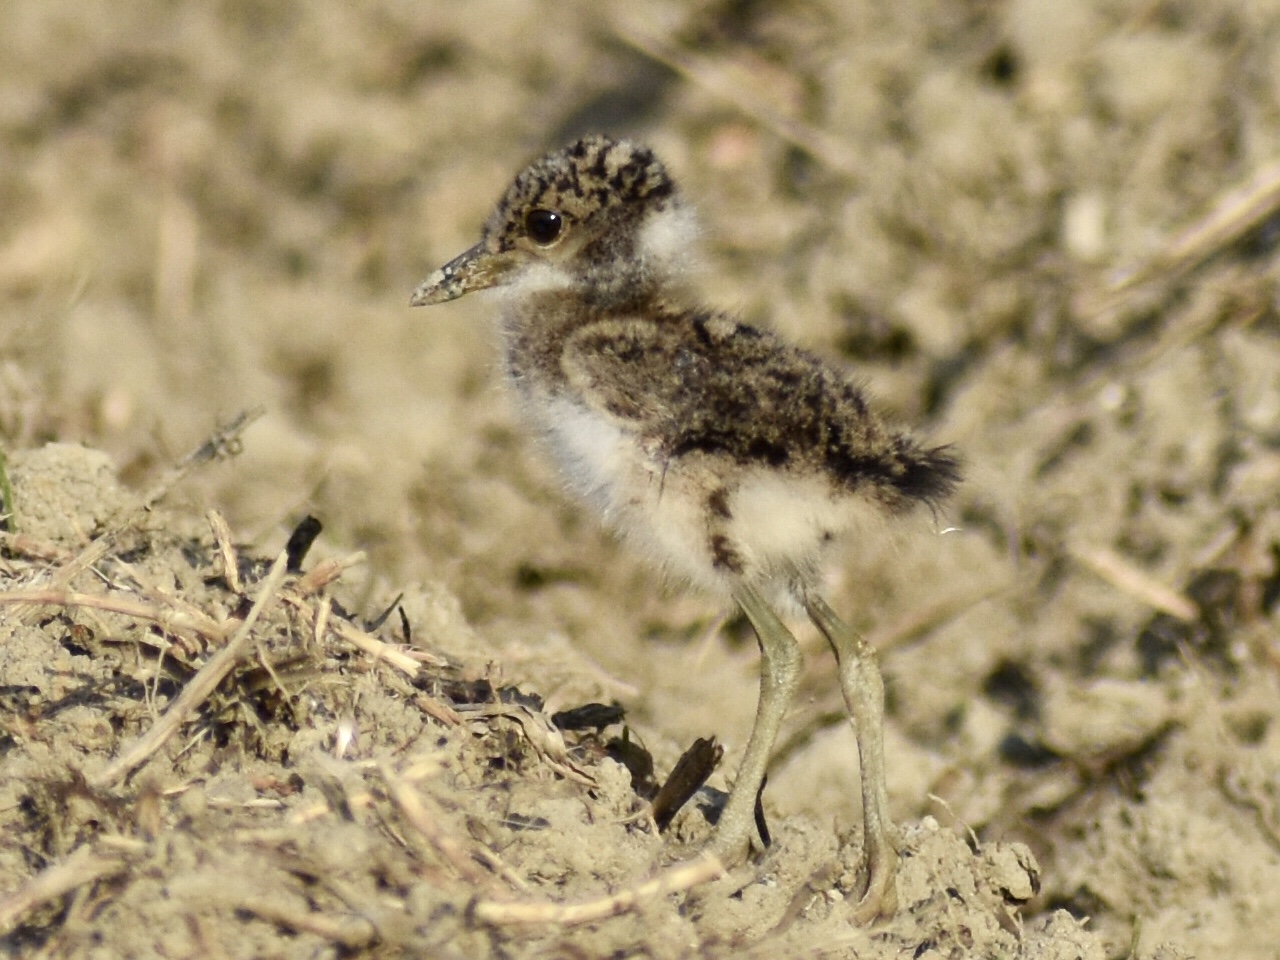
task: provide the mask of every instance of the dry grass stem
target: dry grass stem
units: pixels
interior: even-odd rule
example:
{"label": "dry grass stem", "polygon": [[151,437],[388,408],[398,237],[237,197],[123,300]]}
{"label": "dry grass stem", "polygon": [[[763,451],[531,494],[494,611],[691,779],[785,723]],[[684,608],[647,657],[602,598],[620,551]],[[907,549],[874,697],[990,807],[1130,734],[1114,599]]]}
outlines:
{"label": "dry grass stem", "polygon": [[450,706],[442,701],[424,694],[420,694],[414,698],[414,703],[428,715],[448,726],[455,726],[462,722],[462,717]]}
{"label": "dry grass stem", "polygon": [[116,594],[91,594],[74,592],[57,587],[38,587],[0,592],[0,606],[12,604],[87,608],[111,612],[156,623],[165,632],[179,635],[185,631],[194,632],[216,642],[224,640],[230,627],[217,622],[196,610],[182,610],[166,609],[155,604]]}
{"label": "dry grass stem", "polygon": [[911,612],[897,621],[875,631],[867,637],[868,644],[874,649],[882,653],[903,647],[922,639],[940,627],[958,618],[982,603],[994,599],[1009,589],[1006,583],[998,583],[970,593],[942,597],[933,603]]}
{"label": "dry grass stem", "polygon": [[367,560],[367,555],[362,551],[357,551],[341,559],[328,559],[317,564],[299,579],[295,589],[300,596],[308,596],[318,592],[341,577],[346,570],[364,564]]}
{"label": "dry grass stem", "polygon": [[579,903],[477,901],[471,908],[472,915],[481,922],[499,925],[546,925],[571,926],[603,920],[637,908],[647,902],[666,895],[685,891],[723,876],[725,872],[719,860],[711,855],[705,855],[692,861],[672,867],[650,880],[608,896]]}
{"label": "dry grass stem", "polygon": [[230,529],[224,517],[216,510],[212,509],[208,511],[207,516],[218,551],[224,577],[230,590],[237,594],[243,593],[243,586],[239,574],[238,561]]}
{"label": "dry grass stem", "polygon": [[1110,286],[1110,292],[1121,293],[1152,280],[1179,276],[1202,263],[1262,224],[1280,210],[1280,162],[1261,169],[1245,184],[1231,189],[1221,195],[1208,214],[1175,236],[1145,264],[1117,278]]}
{"label": "dry grass stem", "polygon": [[[172,589],[167,589],[151,578],[142,574],[117,558],[113,562],[127,571],[136,591],[159,608],[173,610],[178,616],[186,618],[196,623],[206,624],[215,628],[219,635],[212,638],[215,643],[221,643],[239,624],[239,618],[228,618],[224,620],[215,620],[197,605],[186,598],[180,586],[175,593]],[[160,625],[163,630],[167,624],[162,622]]]}
{"label": "dry grass stem", "polygon": [[257,599],[243,622],[227,644],[216,653],[183,688],[160,719],[144,734],[123,750],[121,754],[102,771],[89,779],[95,787],[111,787],[143,763],[169,739],[195,710],[211,694],[242,658],[249,644],[252,629],[266,606],[276,595],[286,574],[287,556],[281,552],[262,582]]}
{"label": "dry grass stem", "polygon": [[[266,412],[261,407],[240,414],[185,457],[130,508],[117,517],[111,526],[73,559],[56,570],[52,581],[54,586],[65,587],[80,573],[91,568],[108,555],[121,535],[136,526],[143,516],[157,505],[174,486],[200,467],[214,460],[234,455],[239,452],[243,431]],[[31,623],[37,613],[33,609],[17,613],[18,622]]]}
{"label": "dry grass stem", "polygon": [[382,766],[380,770],[391,798],[407,822],[426,840],[428,844],[468,882],[478,885],[488,882],[489,877],[476,860],[472,851],[446,832],[439,821],[438,810],[404,778],[395,774],[388,766]]}
{"label": "dry grass stem", "polygon": [[9,896],[0,901],[0,934],[8,933],[29,912],[39,906],[98,880],[124,872],[128,866],[127,861],[118,857],[103,856],[86,844],[73,852],[67,859],[46,868]]}
{"label": "dry grass stem", "polygon": [[0,531],[0,544],[6,552],[45,563],[66,563],[74,555],[62,548],[35,538],[28,534]]}
{"label": "dry grass stem", "polygon": [[420,668],[420,661],[394,646],[369,635],[349,622],[340,618],[335,618],[331,620],[333,627],[340,637],[377,660],[385,661],[412,678],[418,675]]}
{"label": "dry grass stem", "polygon": [[295,933],[311,933],[325,940],[339,945],[346,950],[358,950],[371,944],[377,938],[377,932],[373,924],[365,918],[353,915],[343,916],[331,916],[281,902],[279,898],[245,898],[239,905],[239,909],[245,910],[263,920],[285,928]]}
{"label": "dry grass stem", "polygon": [[1247,183],[1222,194],[1209,213],[1176,235],[1143,264],[1116,275],[1095,297],[1095,301],[1082,304],[1082,322],[1098,334],[1109,337],[1118,335],[1133,316],[1159,302],[1174,283],[1263,224],[1280,210],[1280,162],[1263,168]]}
{"label": "dry grass stem", "polygon": [[1185,622],[1193,622],[1199,618],[1196,605],[1181,593],[1159,582],[1110,549],[1101,547],[1076,547],[1069,548],[1070,555],[1089,570],[1118,589],[1151,607]]}
{"label": "dry grass stem", "polygon": [[798,148],[829,169],[856,180],[861,179],[863,174],[856,161],[856,152],[838,138],[809,124],[783,115],[759,100],[754,98],[711,60],[682,48],[668,39],[638,25],[616,22],[611,25],[615,35],[624,43],[670,69],[685,79],[727,103],[783,140]]}
{"label": "dry grass stem", "polygon": [[314,649],[318,651],[322,649],[323,641],[328,625],[332,609],[332,600],[325,594],[320,600],[316,607],[313,623],[312,642]]}
{"label": "dry grass stem", "polygon": [[561,731],[554,726],[545,714],[536,713],[521,704],[483,703],[462,705],[456,711],[459,716],[465,719],[480,717],[489,718],[502,717],[515,722],[529,744],[548,765],[558,773],[568,779],[589,787],[597,786],[596,782],[570,755]]}
{"label": "dry grass stem", "polygon": [[1280,851],[1280,803],[1270,795],[1271,791],[1261,787],[1238,769],[1233,768],[1224,763],[1219,772],[1219,780],[1223,794],[1232,802],[1254,812],[1261,832],[1275,850]]}

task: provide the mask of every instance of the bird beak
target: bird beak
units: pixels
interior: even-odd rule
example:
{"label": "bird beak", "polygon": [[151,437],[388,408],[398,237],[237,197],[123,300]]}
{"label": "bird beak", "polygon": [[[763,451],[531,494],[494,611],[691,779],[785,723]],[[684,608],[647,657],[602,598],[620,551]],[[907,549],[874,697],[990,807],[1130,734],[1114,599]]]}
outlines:
{"label": "bird beak", "polygon": [[443,303],[460,297],[467,293],[500,285],[505,282],[515,265],[509,255],[488,251],[482,242],[467,250],[430,275],[414,292],[410,301],[411,306],[422,306]]}

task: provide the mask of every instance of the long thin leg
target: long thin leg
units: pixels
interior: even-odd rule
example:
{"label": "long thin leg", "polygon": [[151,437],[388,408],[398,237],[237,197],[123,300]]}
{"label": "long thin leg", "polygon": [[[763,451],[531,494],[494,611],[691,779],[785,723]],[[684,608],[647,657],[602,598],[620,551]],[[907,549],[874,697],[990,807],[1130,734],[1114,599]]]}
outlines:
{"label": "long thin leg", "polygon": [[801,655],[798,643],[754,587],[742,585],[735,592],[735,600],[749,619],[759,638],[762,652],[760,694],[754,726],[730,796],[720,818],[717,832],[710,846],[726,866],[732,866],[745,858],[754,826],[755,803],[781,723],[797,687],[801,665]]}
{"label": "long thin leg", "polygon": [[859,751],[864,825],[864,858],[868,873],[868,886],[856,910],[857,920],[865,922],[883,915],[891,915],[896,908],[896,885],[897,853],[888,804],[883,742],[884,688],[874,649],[836,615],[830,606],[816,593],[805,593],[804,603],[812,620],[827,638],[836,656],[841,687],[855,732]]}

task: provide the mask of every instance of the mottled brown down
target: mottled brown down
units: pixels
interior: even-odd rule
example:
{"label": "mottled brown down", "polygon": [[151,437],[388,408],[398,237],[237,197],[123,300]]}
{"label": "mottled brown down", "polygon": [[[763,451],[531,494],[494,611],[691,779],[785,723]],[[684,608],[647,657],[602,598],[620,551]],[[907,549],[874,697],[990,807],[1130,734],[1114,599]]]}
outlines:
{"label": "mottled brown down", "polygon": [[834,367],[772,335],[700,306],[685,280],[697,240],[695,223],[660,160],[641,145],[593,135],[536,161],[519,174],[486,223],[480,242],[431,275],[411,297],[415,305],[440,303],[481,288],[504,288],[499,322],[508,375],[529,421],[539,430],[572,487],[633,547],[675,575],[733,597],[758,632],[763,654],[761,692],[755,724],[712,847],[729,864],[744,857],[755,828],[754,807],[781,722],[799,681],[800,649],[772,605],[789,597],[800,605],[831,644],[861,756],[867,888],[856,914],[863,920],[895,909],[896,840],[888,809],[882,740],[883,686],[872,652],[815,591],[821,554],[837,534],[855,529],[866,510],[886,518],[944,500],[959,480],[958,462],[945,446],[930,448],[882,421],[858,388]]}

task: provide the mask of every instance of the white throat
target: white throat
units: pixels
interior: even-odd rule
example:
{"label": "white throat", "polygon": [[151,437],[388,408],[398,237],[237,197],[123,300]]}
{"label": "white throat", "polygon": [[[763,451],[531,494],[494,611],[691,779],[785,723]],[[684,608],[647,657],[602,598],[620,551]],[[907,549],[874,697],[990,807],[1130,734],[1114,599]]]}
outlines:
{"label": "white throat", "polygon": [[542,261],[533,261],[518,270],[514,279],[497,289],[505,302],[518,302],[538,293],[568,288],[573,285],[573,279],[570,274],[558,265]]}

